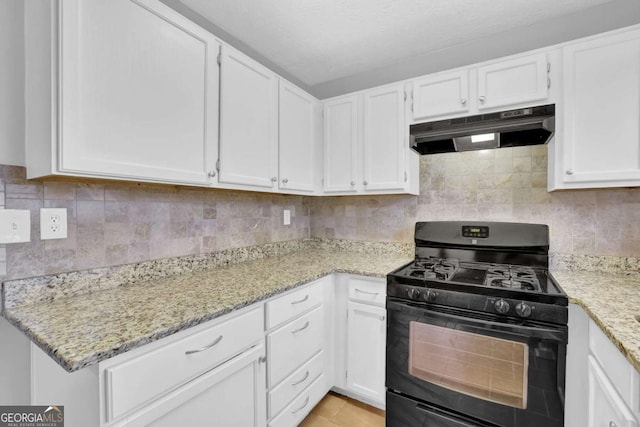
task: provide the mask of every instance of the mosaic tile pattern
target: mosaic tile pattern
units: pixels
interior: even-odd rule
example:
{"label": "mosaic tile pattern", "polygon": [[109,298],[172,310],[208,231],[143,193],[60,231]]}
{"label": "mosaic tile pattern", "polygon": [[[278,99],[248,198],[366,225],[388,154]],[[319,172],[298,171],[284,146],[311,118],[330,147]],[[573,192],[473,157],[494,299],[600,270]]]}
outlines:
{"label": "mosaic tile pattern", "polygon": [[[203,254],[221,250],[299,239],[309,237],[309,199],[304,197],[147,184],[87,181],[41,181],[25,180],[25,168],[3,165],[2,172],[4,196],[6,208],[31,210],[33,240],[29,243],[13,244],[6,248],[6,270],[5,279],[23,278],[182,256]],[[40,241],[39,236],[39,209],[43,207],[68,208],[68,239]],[[291,226],[282,226],[282,212],[285,208],[291,210]]]}
{"label": "mosaic tile pattern", "polygon": [[413,228],[416,221],[440,220],[478,220],[544,223],[550,226],[552,253],[579,255],[640,258],[640,188],[634,188],[547,192],[547,145],[422,156],[420,160],[420,195],[333,197],[314,198],[311,202],[311,237],[346,239],[365,241],[391,241],[411,243],[413,236]]}

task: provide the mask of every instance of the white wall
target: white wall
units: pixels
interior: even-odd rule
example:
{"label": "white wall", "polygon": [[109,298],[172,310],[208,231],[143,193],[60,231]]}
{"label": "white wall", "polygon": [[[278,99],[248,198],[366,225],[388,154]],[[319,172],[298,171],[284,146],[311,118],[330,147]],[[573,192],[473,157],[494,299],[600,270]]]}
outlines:
{"label": "white wall", "polygon": [[24,85],[24,9],[23,0],[0,0],[0,164],[25,166],[24,141],[25,130]]}

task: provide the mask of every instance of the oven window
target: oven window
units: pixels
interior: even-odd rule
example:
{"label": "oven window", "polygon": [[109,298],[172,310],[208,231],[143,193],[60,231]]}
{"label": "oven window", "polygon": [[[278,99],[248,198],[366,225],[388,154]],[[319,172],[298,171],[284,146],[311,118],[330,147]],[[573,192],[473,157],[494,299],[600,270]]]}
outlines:
{"label": "oven window", "polygon": [[417,322],[410,321],[409,360],[408,367],[410,375],[451,390],[489,401],[517,408],[526,409],[527,397],[528,344]]}

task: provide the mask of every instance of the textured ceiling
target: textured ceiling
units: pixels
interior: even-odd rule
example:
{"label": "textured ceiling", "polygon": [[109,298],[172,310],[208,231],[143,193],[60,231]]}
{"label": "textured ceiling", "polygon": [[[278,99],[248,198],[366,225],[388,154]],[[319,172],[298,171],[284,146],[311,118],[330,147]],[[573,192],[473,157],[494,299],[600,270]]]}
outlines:
{"label": "textured ceiling", "polygon": [[556,17],[566,15],[610,1],[605,0],[338,0],[180,0],[184,5],[256,51],[307,85],[311,86],[393,64],[412,57],[438,51],[471,40],[530,25]]}
{"label": "textured ceiling", "polygon": [[640,0],[160,0],[229,44],[250,56],[313,95],[322,99],[372,87],[506,56],[640,23]]}

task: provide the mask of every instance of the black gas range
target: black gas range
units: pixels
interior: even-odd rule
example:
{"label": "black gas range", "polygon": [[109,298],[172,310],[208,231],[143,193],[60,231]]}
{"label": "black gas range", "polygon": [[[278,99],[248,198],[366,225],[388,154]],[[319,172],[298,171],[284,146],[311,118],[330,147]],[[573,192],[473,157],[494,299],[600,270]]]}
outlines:
{"label": "black gas range", "polygon": [[563,426],[564,388],[568,310],[568,298],[548,271],[549,232],[547,225],[491,222],[447,222],[417,222],[415,231],[416,253],[414,260],[387,275],[387,425],[409,427],[413,425],[519,427],[531,425]]}

